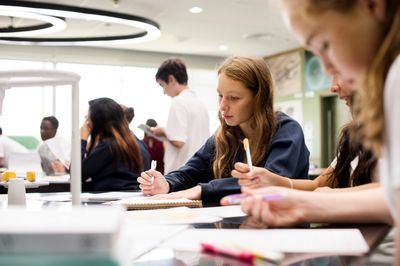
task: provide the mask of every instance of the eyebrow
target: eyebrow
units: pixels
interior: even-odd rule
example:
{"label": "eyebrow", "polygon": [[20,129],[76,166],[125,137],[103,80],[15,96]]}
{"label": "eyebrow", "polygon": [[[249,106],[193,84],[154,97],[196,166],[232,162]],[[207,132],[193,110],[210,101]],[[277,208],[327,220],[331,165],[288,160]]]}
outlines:
{"label": "eyebrow", "polygon": [[[241,94],[239,92],[233,91],[232,90],[230,91],[223,92],[226,94]],[[221,91],[217,89],[217,92],[221,94]]]}

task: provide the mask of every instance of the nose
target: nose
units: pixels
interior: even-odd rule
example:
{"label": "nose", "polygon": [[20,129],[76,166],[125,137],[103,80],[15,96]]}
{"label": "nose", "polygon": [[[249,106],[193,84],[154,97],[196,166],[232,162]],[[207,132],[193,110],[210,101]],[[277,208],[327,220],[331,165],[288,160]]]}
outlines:
{"label": "nose", "polygon": [[223,96],[220,100],[219,105],[219,107],[220,111],[224,111],[225,112],[227,110],[228,106],[227,102]]}
{"label": "nose", "polygon": [[336,77],[333,77],[330,89],[331,92],[334,93],[338,94],[340,90],[340,87],[338,81]]}

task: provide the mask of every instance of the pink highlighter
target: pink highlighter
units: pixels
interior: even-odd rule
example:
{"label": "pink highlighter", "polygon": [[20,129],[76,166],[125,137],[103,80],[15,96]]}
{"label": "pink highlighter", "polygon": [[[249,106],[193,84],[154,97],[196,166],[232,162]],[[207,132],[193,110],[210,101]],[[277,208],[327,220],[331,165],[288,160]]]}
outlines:
{"label": "pink highlighter", "polygon": [[206,243],[200,243],[203,252],[204,252],[223,255],[234,258],[246,261],[253,261],[256,257],[256,255],[252,254],[252,253],[240,250],[234,248],[218,246]]}
{"label": "pink highlighter", "polygon": [[238,194],[233,194],[228,196],[228,201],[230,205],[237,205],[241,203],[245,198],[249,197],[253,197],[260,198],[260,196],[263,201],[273,201],[282,199],[285,195],[287,193],[283,192],[271,192],[273,193],[261,194],[252,195]]}

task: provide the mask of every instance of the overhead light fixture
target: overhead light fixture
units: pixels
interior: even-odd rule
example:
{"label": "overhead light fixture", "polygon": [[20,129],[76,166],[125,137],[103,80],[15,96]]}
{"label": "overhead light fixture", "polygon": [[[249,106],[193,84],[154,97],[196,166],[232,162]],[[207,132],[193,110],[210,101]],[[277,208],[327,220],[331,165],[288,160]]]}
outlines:
{"label": "overhead light fixture", "polygon": [[14,18],[19,18],[28,19],[36,21],[45,22],[40,24],[29,26],[15,27],[10,21],[10,26],[4,28],[0,28],[0,36],[30,36],[40,34],[44,34],[53,33],[64,30],[66,27],[66,21],[62,18],[35,13],[19,11],[5,10],[0,10],[0,16]]}
{"label": "overhead light fixture", "polygon": [[219,49],[220,51],[224,51],[228,50],[228,46],[224,45],[219,45]]}
{"label": "overhead light fixture", "polygon": [[248,34],[241,36],[245,39],[249,40],[266,41],[270,41],[274,39],[275,37],[276,36],[271,33],[251,33],[253,34]]}
{"label": "overhead light fixture", "polygon": [[[49,37],[13,37],[3,34],[6,30],[5,28],[0,28],[0,42],[4,43],[33,44],[73,45],[90,45],[106,43],[138,43],[153,40],[159,38],[161,34],[159,24],[154,21],[144,17],[127,14],[88,8],[56,4],[42,3],[26,1],[20,1],[0,0],[0,11],[5,12],[20,12],[34,14],[43,16],[41,20],[44,21],[44,16],[56,18],[66,21],[66,19],[74,19],[84,21],[91,21],[122,25],[136,29],[135,33],[131,34],[99,36],[51,38]],[[15,31],[13,36],[18,35]],[[137,32],[137,29],[144,31]],[[51,21],[47,23],[53,24]]]}
{"label": "overhead light fixture", "polygon": [[192,13],[197,14],[202,12],[204,10],[200,7],[195,6],[191,8],[188,10]]}

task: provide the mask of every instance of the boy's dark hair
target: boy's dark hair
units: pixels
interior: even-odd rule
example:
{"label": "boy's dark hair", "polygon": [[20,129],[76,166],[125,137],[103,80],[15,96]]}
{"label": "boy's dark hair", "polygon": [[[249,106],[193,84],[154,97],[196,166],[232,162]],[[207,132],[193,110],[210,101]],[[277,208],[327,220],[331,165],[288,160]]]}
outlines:
{"label": "boy's dark hair", "polygon": [[188,77],[186,67],[184,63],[181,59],[175,58],[170,58],[163,62],[159,68],[155,76],[156,81],[161,80],[168,84],[168,79],[169,75],[172,75],[176,79],[178,83],[183,85],[187,85],[188,81]]}
{"label": "boy's dark hair", "polygon": [[52,116],[47,116],[49,117],[45,117],[41,120],[44,121],[49,121],[53,127],[54,129],[58,129],[59,123],[58,119],[56,117]]}
{"label": "boy's dark hair", "polygon": [[156,127],[157,126],[157,122],[153,119],[149,118],[151,119],[149,119],[146,121],[146,125],[150,127]]}

